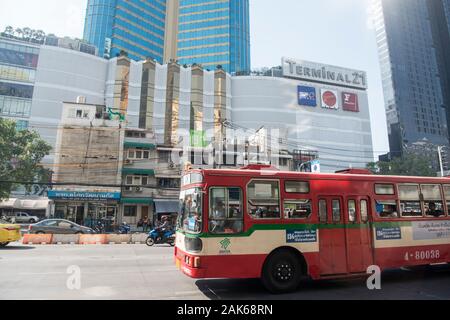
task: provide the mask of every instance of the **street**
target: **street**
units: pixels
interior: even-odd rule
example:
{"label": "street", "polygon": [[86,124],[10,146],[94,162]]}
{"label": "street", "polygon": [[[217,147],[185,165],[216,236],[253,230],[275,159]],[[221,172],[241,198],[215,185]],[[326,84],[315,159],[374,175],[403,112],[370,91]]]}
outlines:
{"label": "street", "polygon": [[[316,299],[450,299],[450,266],[435,266],[431,268],[419,268],[415,270],[395,270],[382,273],[382,289],[377,291],[368,291],[365,280],[315,281],[306,281],[301,289],[292,294],[273,296],[265,292],[258,280],[194,280],[183,275],[175,267],[173,261],[173,248],[166,246],[158,246],[151,248],[144,245],[54,246],[26,246],[19,244],[12,244],[8,247],[0,250],[0,300],[11,299],[43,300],[50,299],[65,300],[94,299],[157,300],[259,299],[307,300]],[[70,266],[77,266],[81,272],[81,289],[70,290],[66,284],[69,277]]]}

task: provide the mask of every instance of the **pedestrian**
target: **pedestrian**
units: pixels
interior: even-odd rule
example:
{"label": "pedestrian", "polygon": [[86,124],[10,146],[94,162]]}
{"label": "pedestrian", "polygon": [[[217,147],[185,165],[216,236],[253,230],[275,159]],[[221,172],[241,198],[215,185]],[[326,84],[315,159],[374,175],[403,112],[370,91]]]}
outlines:
{"label": "pedestrian", "polygon": [[[144,228],[144,223],[142,218],[138,221],[137,226],[137,228]],[[144,233],[144,229],[142,229],[143,231]]]}
{"label": "pedestrian", "polygon": [[143,228],[144,232],[147,232],[148,231],[149,221],[147,216],[145,216],[143,223]]}

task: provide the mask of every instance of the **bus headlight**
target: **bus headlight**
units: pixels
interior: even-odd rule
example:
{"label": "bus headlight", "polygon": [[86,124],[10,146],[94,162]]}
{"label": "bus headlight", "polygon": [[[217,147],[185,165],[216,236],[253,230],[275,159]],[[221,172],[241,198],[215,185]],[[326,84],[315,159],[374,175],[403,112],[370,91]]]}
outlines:
{"label": "bus headlight", "polygon": [[188,252],[201,252],[203,248],[203,244],[201,239],[199,238],[192,238],[186,237],[185,240],[185,247]]}

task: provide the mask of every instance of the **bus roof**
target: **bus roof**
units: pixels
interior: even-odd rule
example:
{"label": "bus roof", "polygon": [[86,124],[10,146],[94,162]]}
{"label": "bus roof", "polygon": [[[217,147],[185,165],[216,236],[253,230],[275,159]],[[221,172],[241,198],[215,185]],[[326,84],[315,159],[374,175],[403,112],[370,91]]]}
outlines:
{"label": "bus roof", "polygon": [[205,169],[191,170],[194,172],[201,172],[206,176],[236,176],[274,178],[319,180],[352,180],[359,181],[363,180],[368,181],[392,183],[450,183],[449,177],[425,177],[403,176],[388,176],[376,175],[365,169],[351,169],[339,171],[335,173],[312,173],[285,171],[281,171],[271,166],[264,165],[260,166],[252,165],[253,166],[244,167],[240,169]]}

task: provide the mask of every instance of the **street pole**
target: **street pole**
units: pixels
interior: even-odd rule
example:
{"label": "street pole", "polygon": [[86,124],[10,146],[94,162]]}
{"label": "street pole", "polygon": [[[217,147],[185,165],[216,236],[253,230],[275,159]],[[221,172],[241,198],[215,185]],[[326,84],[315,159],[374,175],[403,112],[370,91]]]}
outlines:
{"label": "street pole", "polygon": [[438,149],[439,160],[441,172],[441,177],[444,177],[444,170],[443,166],[442,151],[443,147],[439,146]]}

